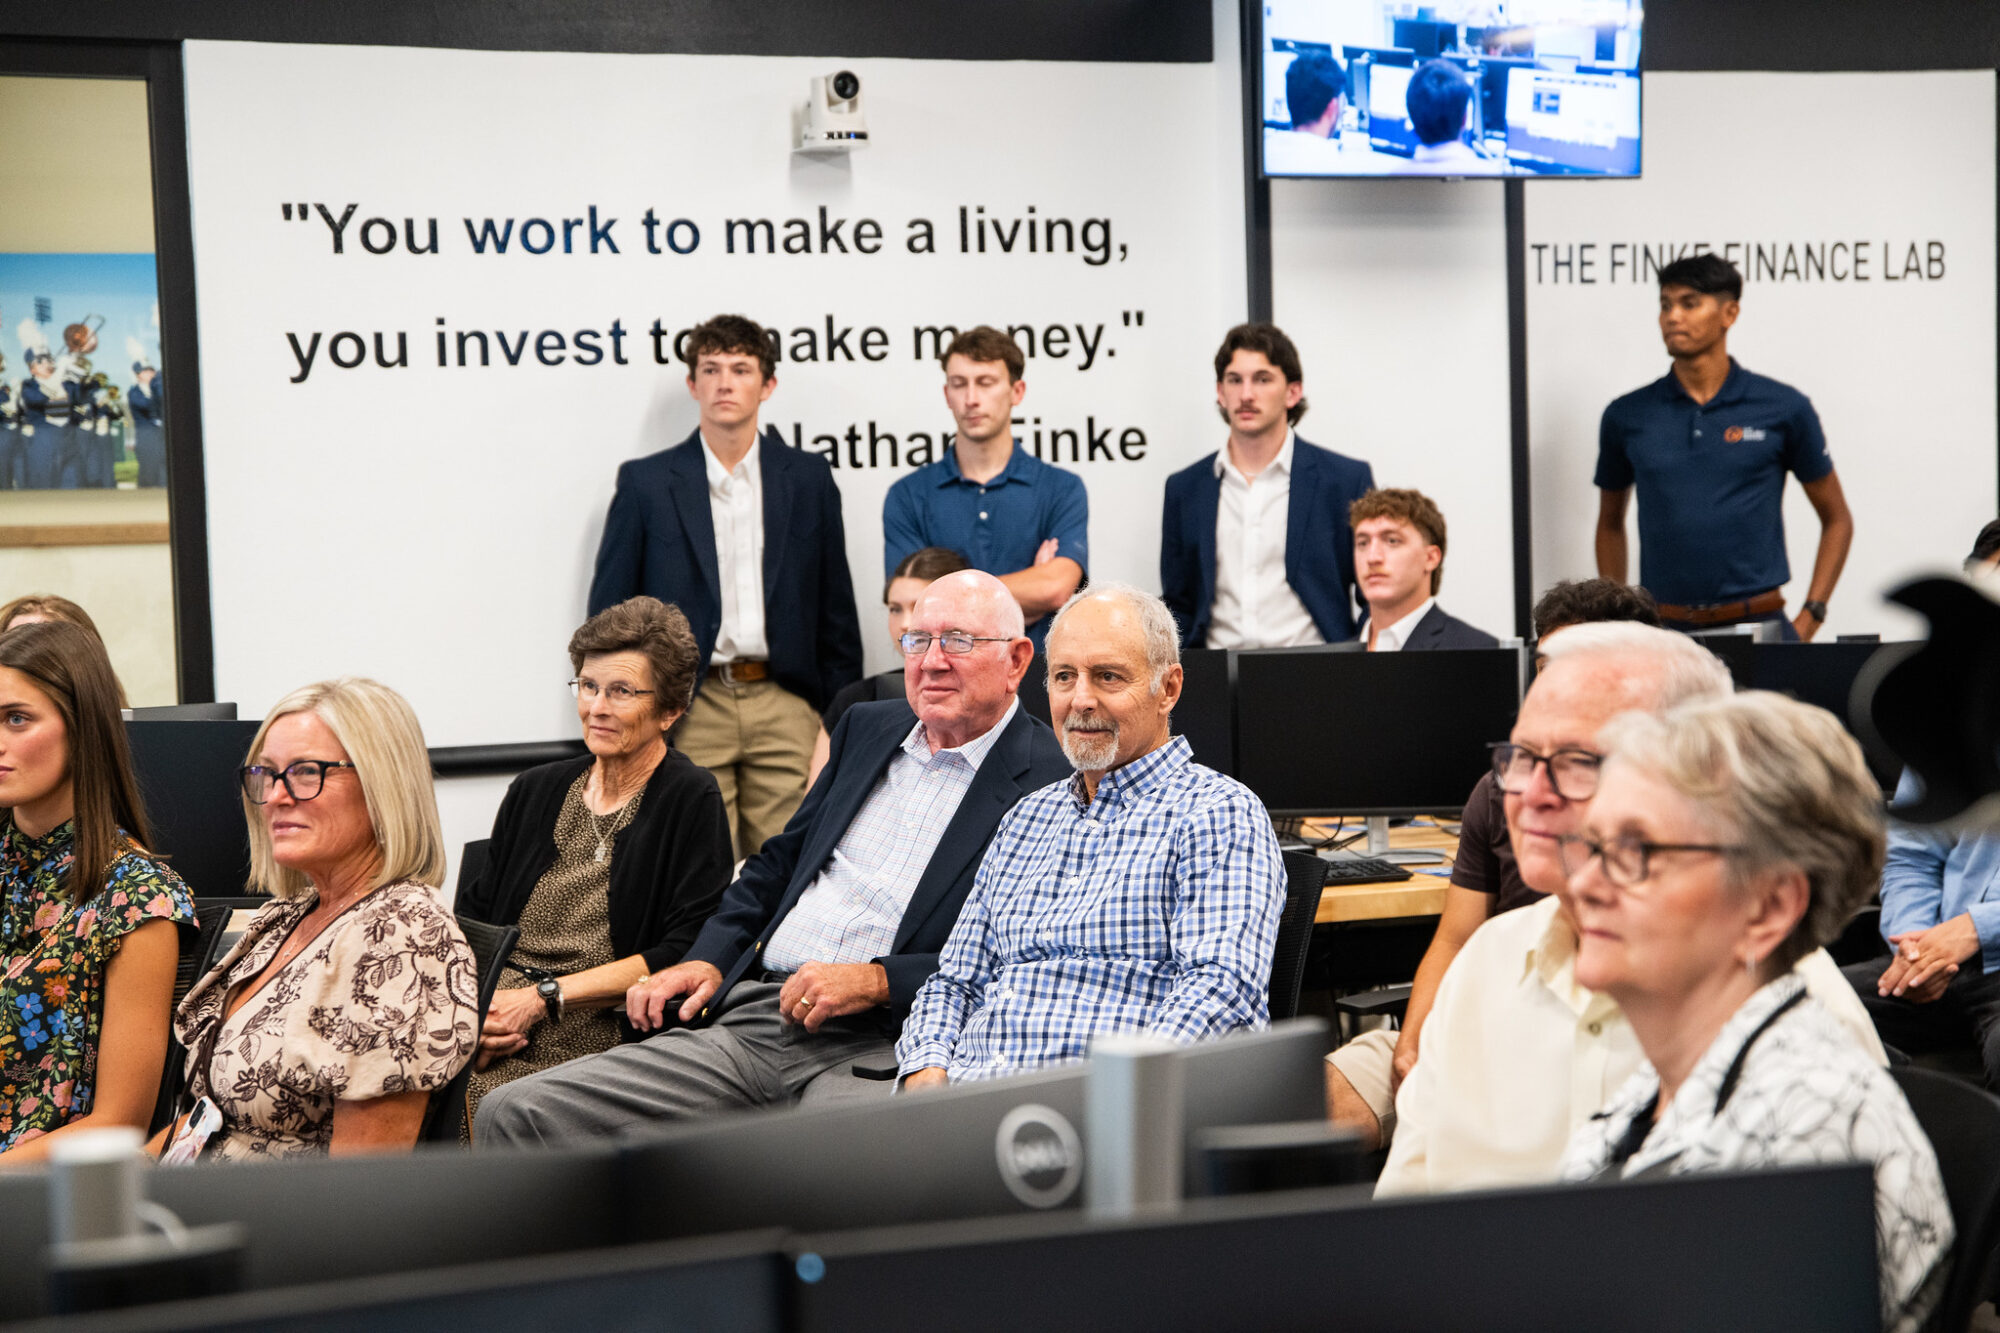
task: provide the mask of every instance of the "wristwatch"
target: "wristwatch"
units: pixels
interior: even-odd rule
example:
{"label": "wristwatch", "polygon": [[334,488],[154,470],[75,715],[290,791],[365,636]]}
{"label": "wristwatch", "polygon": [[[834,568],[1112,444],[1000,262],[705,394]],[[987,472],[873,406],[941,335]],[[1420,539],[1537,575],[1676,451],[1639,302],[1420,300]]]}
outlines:
{"label": "wristwatch", "polygon": [[562,1016],[564,1004],[559,978],[555,974],[539,968],[521,967],[522,974],[535,983],[534,989],[545,1005],[547,1020],[551,1023],[559,1023]]}
{"label": "wristwatch", "polygon": [[1802,604],[1802,609],[1804,613],[1810,616],[1817,622],[1824,623],[1827,617],[1827,604],[1823,601],[1806,600]]}

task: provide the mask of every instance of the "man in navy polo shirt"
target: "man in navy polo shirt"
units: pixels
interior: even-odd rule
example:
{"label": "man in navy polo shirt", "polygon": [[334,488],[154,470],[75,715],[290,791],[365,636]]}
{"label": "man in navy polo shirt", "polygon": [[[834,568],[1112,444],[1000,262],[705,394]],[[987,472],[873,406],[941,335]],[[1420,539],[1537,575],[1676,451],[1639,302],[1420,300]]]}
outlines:
{"label": "man in navy polo shirt", "polygon": [[[1727,332],[1738,316],[1742,279],[1735,267],[1719,255],[1703,254],[1675,261],[1660,270],[1660,328],[1673,365],[1668,376],[1614,401],[1603,414],[1595,483],[1602,491],[1595,552],[1600,575],[1623,582],[1629,565],[1625,517],[1634,486],[1638,487],[1642,585],[1656,598],[1664,625],[1689,632],[1757,621],[1777,621],[1789,636],[1809,640],[1819,630],[1852,541],[1853,523],[1816,414],[1803,393],[1743,368],[1727,355]],[[1822,525],[1808,593],[1796,618],[1786,621],[1782,587],[1790,578],[1782,521],[1782,500],[1786,473],[1797,476]]]}
{"label": "man in navy polo shirt", "polygon": [[934,546],[957,551],[973,568],[996,575],[1018,602],[1028,623],[1026,632],[1040,654],[1053,612],[1063,606],[1084,580],[1088,556],[1088,502],[1082,479],[1016,448],[1012,433],[1013,411],[1025,394],[1023,353],[1008,333],[983,325],[957,334],[942,354],[945,399],[958,431],[947,455],[895,483],[886,495],[883,513],[885,578],[912,552]]}

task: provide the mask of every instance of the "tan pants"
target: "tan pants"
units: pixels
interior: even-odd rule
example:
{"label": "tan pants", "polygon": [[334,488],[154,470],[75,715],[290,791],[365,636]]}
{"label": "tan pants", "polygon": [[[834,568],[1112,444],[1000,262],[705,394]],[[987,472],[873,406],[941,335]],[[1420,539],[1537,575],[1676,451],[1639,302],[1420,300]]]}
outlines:
{"label": "tan pants", "polygon": [[1393,1136],[1395,1123],[1395,1101],[1390,1089],[1394,1052],[1400,1035],[1398,1030],[1383,1028],[1364,1032],[1326,1057],[1346,1078],[1377,1118],[1380,1125],[1382,1146],[1387,1147]]}
{"label": "tan pants", "polygon": [[673,736],[674,746],[714,775],[724,800],[737,860],[755,855],[767,839],[781,831],[804,798],[809,762],[820,723],[809,703],[769,680],[729,686],[711,671]]}

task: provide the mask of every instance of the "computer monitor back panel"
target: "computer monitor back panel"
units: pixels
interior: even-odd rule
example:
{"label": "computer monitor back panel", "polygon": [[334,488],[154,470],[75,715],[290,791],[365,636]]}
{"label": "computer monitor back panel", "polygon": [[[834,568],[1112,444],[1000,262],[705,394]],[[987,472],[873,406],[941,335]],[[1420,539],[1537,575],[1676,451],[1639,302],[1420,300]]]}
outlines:
{"label": "computer monitor back panel", "polygon": [[1229,651],[1203,648],[1182,651],[1183,691],[1169,719],[1173,732],[1188,738],[1194,760],[1225,774],[1235,773],[1233,685]]}
{"label": "computer monitor back panel", "polygon": [[1275,815],[1406,815],[1458,810],[1490,764],[1489,744],[1507,739],[1520,701],[1522,654],[1516,647],[1494,649],[1382,654],[1305,649],[1264,650],[1237,654],[1238,776]]}
{"label": "computer monitor back panel", "polygon": [[168,855],[168,863],[198,897],[235,897],[245,893],[249,854],[248,833],[242,808],[238,771],[260,723],[253,720],[160,721],[136,720],[125,723],[135,771],[153,834],[153,848]]}
{"label": "computer monitor back panel", "polygon": [[[657,1201],[657,1208],[638,1207],[643,1240],[775,1226],[804,1230],[892,1225],[1076,1207],[1083,1203],[1084,1154],[1089,1151],[1084,1115],[1085,1066],[1078,1065],[1011,1078],[829,1107],[744,1114],[635,1139],[623,1170],[634,1199]],[[1188,1048],[1183,1075],[1184,1182],[1198,1189],[1200,1176],[1192,1140],[1198,1131],[1226,1125],[1276,1123],[1324,1117],[1324,1027],[1319,1020],[1294,1020],[1260,1033],[1245,1033]],[[1001,1158],[1023,1145],[1059,1160],[1037,1161],[1048,1178],[1007,1176]],[[1021,1115],[1031,1115],[1039,1135],[1022,1138]]]}

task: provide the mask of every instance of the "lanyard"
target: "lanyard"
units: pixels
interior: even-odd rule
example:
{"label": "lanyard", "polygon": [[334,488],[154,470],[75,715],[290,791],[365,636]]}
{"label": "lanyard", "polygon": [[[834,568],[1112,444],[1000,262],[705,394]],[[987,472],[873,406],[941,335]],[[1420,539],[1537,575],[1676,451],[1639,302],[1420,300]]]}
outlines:
{"label": "lanyard", "polygon": [[[1736,1090],[1749,1054],[1756,1043],[1782,1017],[1806,998],[1806,993],[1802,988],[1775,1008],[1748,1036],[1728,1067],[1718,1087],[1713,1117],[1720,1117]],[[1612,1175],[1640,1150],[1654,1127],[1654,1114],[1658,1107],[1659,1095],[1657,1089],[1653,1096],[1638,1110],[1613,1148],[1606,1165],[1598,1174],[1605,1176]],[[1681,1154],[1677,1152],[1650,1165],[1628,1180],[1666,1173]]]}

